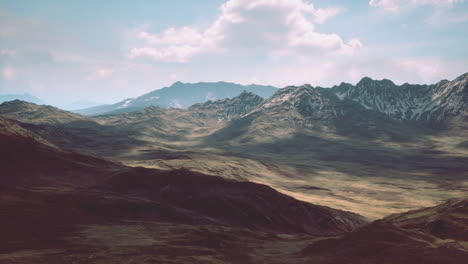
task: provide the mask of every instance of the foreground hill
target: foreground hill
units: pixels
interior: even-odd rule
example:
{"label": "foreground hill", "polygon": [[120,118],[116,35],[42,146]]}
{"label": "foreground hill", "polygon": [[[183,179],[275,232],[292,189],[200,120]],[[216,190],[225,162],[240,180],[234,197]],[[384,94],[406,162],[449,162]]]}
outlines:
{"label": "foreground hill", "polygon": [[108,113],[115,113],[135,111],[151,106],[182,108],[186,108],[197,103],[202,103],[211,100],[215,100],[235,97],[245,90],[266,98],[272,95],[278,89],[272,86],[250,85],[242,85],[224,82],[208,83],[204,82],[196,83],[185,83],[177,82],[172,85],[140,96],[136,98],[129,98],[115,104],[98,106],[74,111],[86,115],[98,115]]}

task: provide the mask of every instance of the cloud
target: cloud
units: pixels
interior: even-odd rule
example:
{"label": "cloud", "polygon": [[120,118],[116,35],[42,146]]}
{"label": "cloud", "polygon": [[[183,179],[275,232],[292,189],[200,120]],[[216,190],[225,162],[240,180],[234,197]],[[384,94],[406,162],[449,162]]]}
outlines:
{"label": "cloud", "polygon": [[380,8],[384,10],[384,11],[397,12],[401,11],[403,9],[414,8],[414,7],[427,5],[435,7],[450,7],[457,3],[463,2],[465,0],[370,0],[369,5],[376,8]]}
{"label": "cloud", "polygon": [[[0,9],[0,89],[2,93],[17,93],[30,92],[50,103],[94,99],[108,103],[139,95],[171,84],[175,82],[224,81],[247,84],[256,83],[279,86],[309,84],[328,87],[341,82],[356,82],[364,76],[380,79],[389,78],[396,82],[433,83],[443,78],[450,79],[467,71],[468,63],[463,53],[454,57],[447,51],[445,42],[456,43],[452,54],[466,43],[461,27],[453,27],[452,32],[431,31],[426,34],[432,41],[400,40],[396,34],[392,42],[385,45],[376,45],[374,31],[378,22],[372,14],[363,14],[364,23],[360,23],[351,4],[348,9],[332,7],[318,8],[307,0],[230,0],[221,5],[217,16],[201,26],[188,24],[184,26],[164,28],[158,31],[152,30],[150,24],[135,28],[115,26],[115,35],[106,35],[110,29],[98,22],[94,28],[80,28],[88,25],[68,24],[53,16],[43,20],[38,14],[33,20],[27,16],[17,16]],[[433,1],[418,2],[418,6],[429,5],[435,10],[451,10],[450,16],[441,13],[428,23],[445,24],[451,21],[465,21],[463,8],[445,8],[457,2],[442,4]],[[410,4],[416,6],[412,1],[393,1],[397,4]],[[387,30],[386,24],[378,24],[378,30]],[[415,27],[408,27],[404,34],[411,34]],[[339,33],[332,31],[333,27],[339,29]],[[388,35],[399,33],[389,30]],[[398,5],[401,11],[406,5]],[[426,46],[420,42],[432,42]],[[410,19],[401,23],[412,23]],[[384,7],[374,7],[380,11]]]}
{"label": "cloud", "polygon": [[354,49],[362,47],[362,43],[357,38],[346,44],[339,35],[331,33],[320,33],[315,30],[315,24],[322,24],[331,17],[337,15],[339,11],[337,7],[325,8],[315,8],[313,4],[300,0],[230,0],[221,6],[219,15],[206,29],[198,29],[188,26],[177,28],[170,28],[160,33],[153,34],[146,31],[141,31],[136,34],[136,38],[142,42],[140,47],[131,48],[130,58],[147,57],[157,61],[187,63],[193,58],[202,54],[245,53],[253,52],[259,55],[283,54],[288,55],[295,53],[328,53],[332,52],[348,54]]}
{"label": "cloud", "polygon": [[198,31],[189,27],[183,27],[179,29],[170,28],[159,34],[153,34],[143,31],[139,32],[137,38],[145,42],[146,46],[141,48],[134,48],[130,50],[130,58],[143,57],[149,57],[155,60],[170,62],[187,62],[192,57],[210,48],[210,40],[206,34],[198,32]]}

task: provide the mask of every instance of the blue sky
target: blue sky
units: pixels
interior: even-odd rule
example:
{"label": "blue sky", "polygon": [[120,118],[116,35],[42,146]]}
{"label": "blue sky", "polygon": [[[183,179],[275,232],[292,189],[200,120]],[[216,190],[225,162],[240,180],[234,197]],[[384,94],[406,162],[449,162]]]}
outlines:
{"label": "blue sky", "polygon": [[468,2],[460,0],[367,0],[357,1],[319,0],[229,0],[180,1],[122,0],[109,1],[17,0],[0,0],[0,94],[13,93],[31,93],[52,104],[66,104],[74,101],[85,100],[108,103],[135,96],[170,85],[174,82],[227,81],[245,84],[254,83],[279,86],[309,84],[329,87],[342,81],[355,83],[365,76],[378,79],[387,78],[399,83],[434,83],[442,79],[452,79],[468,70]]}

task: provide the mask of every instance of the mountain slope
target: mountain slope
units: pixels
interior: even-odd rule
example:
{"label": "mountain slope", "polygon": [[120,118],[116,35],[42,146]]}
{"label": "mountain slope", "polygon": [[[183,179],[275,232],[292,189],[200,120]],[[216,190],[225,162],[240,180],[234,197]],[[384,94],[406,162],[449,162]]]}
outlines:
{"label": "mountain slope", "polygon": [[434,207],[415,210],[404,213],[388,216],[381,220],[382,223],[389,224],[404,229],[424,233],[442,240],[468,241],[468,199],[461,200],[459,199],[453,199]]}
{"label": "mountain slope", "polygon": [[[127,151],[130,148],[142,144],[138,140],[131,137],[123,131],[99,123],[98,120],[62,110],[51,106],[46,106],[38,105],[22,101],[16,100],[0,104],[0,117],[11,119],[18,121],[18,125],[39,135],[43,138],[61,148],[74,151],[96,155],[105,156],[110,153],[114,154]],[[119,146],[118,150],[114,146]]]}
{"label": "mountain slope", "polygon": [[39,105],[19,100],[14,100],[0,104],[0,115],[5,118],[9,118],[23,122],[38,124],[64,124],[77,123],[81,121],[90,121],[91,119],[84,117],[80,115],[65,111],[55,107],[49,106]]}
{"label": "mountain slope", "polygon": [[257,107],[257,106],[265,100],[261,97],[252,93],[244,91],[239,95],[230,99],[228,98],[220,100],[213,101],[209,101],[204,103],[195,104],[189,107],[188,110],[197,112],[203,114],[212,118],[216,118],[221,120],[230,118],[234,116],[240,116],[244,115],[248,113]]}
{"label": "mountain slope", "polygon": [[27,129],[15,122],[0,117],[0,142],[2,147],[0,157],[2,179],[0,185],[2,189],[16,188],[19,186],[69,186],[89,186],[98,182],[98,178],[94,178],[93,174],[113,172],[113,169],[121,167],[107,161],[95,157],[82,155],[75,153],[62,150],[33,131]]}
{"label": "mountain slope", "polygon": [[468,200],[452,200],[438,206],[416,210],[390,216],[370,224],[353,233],[337,239],[322,240],[306,248],[302,251],[304,255],[325,259],[331,263],[339,263],[344,261],[350,263],[465,263],[468,258]]}
{"label": "mountain slope", "polygon": [[74,111],[78,113],[88,115],[97,115],[118,110],[119,111],[132,111],[151,106],[167,107],[182,108],[186,108],[194,104],[205,102],[209,100],[215,100],[235,97],[245,90],[266,98],[272,95],[277,89],[271,86],[251,85],[244,86],[237,84],[224,82],[208,83],[204,82],[196,83],[185,83],[177,82],[172,85],[140,96],[136,98],[132,98],[126,99],[116,104],[100,106]]}

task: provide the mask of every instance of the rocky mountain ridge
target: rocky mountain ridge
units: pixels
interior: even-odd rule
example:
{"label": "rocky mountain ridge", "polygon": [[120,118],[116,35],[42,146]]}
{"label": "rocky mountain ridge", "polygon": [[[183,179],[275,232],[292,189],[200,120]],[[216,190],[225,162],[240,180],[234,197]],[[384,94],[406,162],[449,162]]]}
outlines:
{"label": "rocky mountain ridge", "polygon": [[350,84],[344,83],[330,88],[341,100],[346,99],[350,99],[359,103],[365,107],[385,114],[395,119],[428,122],[442,122],[445,118],[449,118],[458,115],[466,115],[468,107],[468,72],[451,81],[444,80],[432,85],[417,85],[405,84],[398,86],[389,80],[373,80],[369,78],[364,78],[354,86]]}
{"label": "rocky mountain ridge", "polygon": [[197,112],[222,120],[237,116],[241,116],[247,114],[254,109],[265,100],[261,97],[248,91],[244,91],[239,95],[230,99],[228,98],[220,100],[213,101],[209,100],[208,102],[203,103],[195,104],[189,107],[188,110]]}

